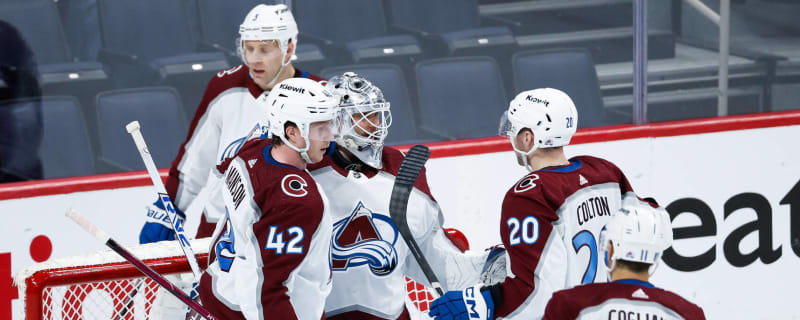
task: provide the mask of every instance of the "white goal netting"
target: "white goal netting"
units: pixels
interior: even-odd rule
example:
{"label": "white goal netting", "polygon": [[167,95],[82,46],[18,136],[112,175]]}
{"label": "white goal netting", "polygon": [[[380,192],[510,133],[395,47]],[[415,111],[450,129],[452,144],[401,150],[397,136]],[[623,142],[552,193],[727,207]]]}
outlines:
{"label": "white goal netting", "polygon": [[[182,319],[187,309],[182,303],[111,250],[104,251],[52,260],[29,267],[17,274],[14,281],[19,289],[22,304],[17,319],[96,320]],[[162,275],[168,275],[168,280],[188,291],[191,286],[191,270],[179,246],[173,242],[160,242],[126,248],[132,253]],[[432,297],[427,288],[407,278],[406,288],[408,293],[406,300],[412,319],[431,319],[426,316]],[[209,238],[191,240],[193,249],[201,265],[207,265]]]}

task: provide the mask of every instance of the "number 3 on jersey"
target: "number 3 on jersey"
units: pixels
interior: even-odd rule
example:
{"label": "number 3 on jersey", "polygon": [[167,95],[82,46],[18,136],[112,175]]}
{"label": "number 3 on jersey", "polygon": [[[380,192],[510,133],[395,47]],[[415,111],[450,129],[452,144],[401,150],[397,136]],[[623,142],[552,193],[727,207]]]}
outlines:
{"label": "number 3 on jersey", "polygon": [[304,232],[302,228],[298,226],[294,226],[287,229],[287,231],[291,238],[288,243],[284,243],[283,238],[284,232],[277,232],[277,226],[270,226],[267,240],[265,248],[267,250],[274,250],[279,255],[284,253],[291,254],[303,254],[303,246],[298,244],[304,239]]}
{"label": "number 3 on jersey", "polygon": [[523,242],[526,244],[533,244],[537,242],[539,237],[539,221],[533,216],[529,216],[520,221],[517,217],[512,217],[507,220],[507,225],[511,230],[509,236],[509,243],[512,247]]}

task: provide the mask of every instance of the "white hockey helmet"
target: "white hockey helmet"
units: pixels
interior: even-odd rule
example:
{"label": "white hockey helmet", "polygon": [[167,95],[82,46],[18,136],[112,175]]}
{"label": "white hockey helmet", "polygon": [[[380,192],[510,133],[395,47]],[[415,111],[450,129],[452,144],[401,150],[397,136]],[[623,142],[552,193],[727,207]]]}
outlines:
{"label": "white hockey helmet", "polygon": [[290,41],[297,45],[298,28],[290,9],[285,4],[269,5],[259,4],[252,9],[246,16],[239,29],[239,37],[237,40],[237,52],[245,64],[248,65],[243,50],[244,42],[252,40],[264,41],[271,40],[276,40],[283,54],[282,58],[282,62],[284,66],[290,62],[286,58]]}
{"label": "white hockey helmet", "polygon": [[[267,104],[269,124],[269,132],[273,137],[277,136],[288,146],[301,154],[301,157],[308,163],[312,163],[307,154],[310,144],[310,140],[326,140],[333,141],[338,134],[337,114],[338,115],[339,96],[334,95],[321,84],[315,81],[305,78],[290,78],[281,82],[272,89],[265,98],[263,94],[259,99]],[[285,125],[289,122],[293,123],[298,127],[305,142],[305,148],[299,148],[291,143],[285,135]],[[314,130],[310,130],[313,123],[331,121],[329,126],[319,127]]]}
{"label": "white hockey helmet", "polygon": [[341,135],[336,139],[337,143],[349,151],[359,159],[371,167],[378,169],[382,169],[382,154],[383,144],[392,121],[390,109],[390,103],[386,101],[381,90],[366,79],[352,72],[346,72],[342,75],[333,77],[327,82],[326,87],[341,98],[339,122],[341,126]]}
{"label": "white hockey helmet", "polygon": [[[527,167],[527,155],[531,154],[538,148],[550,148],[568,145],[577,128],[578,116],[576,108],[570,97],[565,93],[557,89],[549,88],[542,88],[520,92],[510,103],[508,110],[504,113],[500,121],[499,134],[510,138],[514,150],[523,155]],[[529,151],[520,150],[514,143],[514,139],[523,128],[528,128],[534,133],[534,145]]]}
{"label": "white hockey helmet", "polygon": [[[652,274],[662,256],[662,252],[672,245],[673,236],[670,217],[666,211],[660,208],[654,208],[649,203],[642,201],[633,201],[623,205],[618,212],[614,214],[602,230],[599,239],[599,244],[601,245],[605,264],[609,272],[613,270],[616,260],[622,260],[652,265],[648,271]],[[608,247],[610,242],[613,248],[613,255],[609,256]]]}

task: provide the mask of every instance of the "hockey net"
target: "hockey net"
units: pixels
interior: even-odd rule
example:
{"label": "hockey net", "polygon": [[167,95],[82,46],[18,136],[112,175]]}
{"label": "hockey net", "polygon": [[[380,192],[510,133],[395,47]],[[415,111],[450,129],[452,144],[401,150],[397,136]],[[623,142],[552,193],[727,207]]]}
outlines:
{"label": "hockey net", "polygon": [[[32,266],[18,273],[15,280],[23,302],[16,319],[49,319],[69,320],[76,319],[130,320],[149,319],[181,319],[187,310],[183,304],[112,251],[106,250],[93,253],[52,260]],[[153,269],[184,289],[187,293],[191,286],[191,270],[178,245],[170,241],[127,247],[130,251]],[[407,278],[407,296],[406,303],[413,319],[431,319],[426,316],[428,307],[433,298],[425,287]],[[209,238],[191,240],[200,265],[207,265]]]}

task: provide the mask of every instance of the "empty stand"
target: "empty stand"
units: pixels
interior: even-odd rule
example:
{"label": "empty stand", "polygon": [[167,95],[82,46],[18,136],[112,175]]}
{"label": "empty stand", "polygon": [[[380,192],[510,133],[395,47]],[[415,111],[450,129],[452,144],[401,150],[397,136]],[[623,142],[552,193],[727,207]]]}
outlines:
{"label": "empty stand", "polygon": [[541,51],[526,51],[515,54],[512,59],[515,87],[517,92],[539,88],[549,87],[561,90],[568,94],[575,104],[580,116],[578,123],[579,128],[601,126],[607,124],[603,102],[597,75],[592,57],[588,50],[578,48],[574,49],[561,49]]}
{"label": "empty stand", "polygon": [[44,97],[41,101],[42,107],[43,129],[43,136],[41,152],[41,156],[44,172],[44,178],[53,178],[88,175],[96,173],[95,166],[95,156],[89,140],[89,134],[85,120],[78,101],[73,97]]}
{"label": "empty stand", "polygon": [[202,97],[202,93],[211,77],[221,70],[229,68],[229,64],[225,55],[219,52],[197,52],[197,40],[193,33],[189,10],[183,1],[165,1],[148,0],[126,1],[98,0],[98,8],[103,46],[100,53],[100,59],[109,64],[115,76],[117,88],[122,88],[157,84],[174,86],[181,93],[188,108],[187,113],[192,113]]}
{"label": "empty stand", "polygon": [[498,134],[499,119],[503,111],[507,108],[509,100],[507,99],[497,63],[491,57],[456,57],[437,59],[421,62],[416,65],[416,72],[421,118],[421,129],[447,139],[458,139],[494,136]]}
{"label": "empty stand", "polygon": [[101,149],[99,163],[106,170],[114,171],[121,170],[141,170],[145,168],[131,137],[124,128],[130,121],[137,120],[141,123],[143,134],[155,163],[158,168],[165,168],[169,167],[187,133],[187,120],[182,110],[180,97],[174,89],[163,87],[127,89],[104,92],[97,96],[97,115]]}
{"label": "empty stand", "polygon": [[360,63],[391,62],[409,65],[419,59],[422,54],[421,46],[417,39],[409,35],[392,35],[388,33],[387,25],[382,2],[374,0],[356,0],[340,1],[318,0],[306,0],[294,2],[294,13],[298,23],[302,38],[306,41],[314,41],[328,51],[341,63]]}

